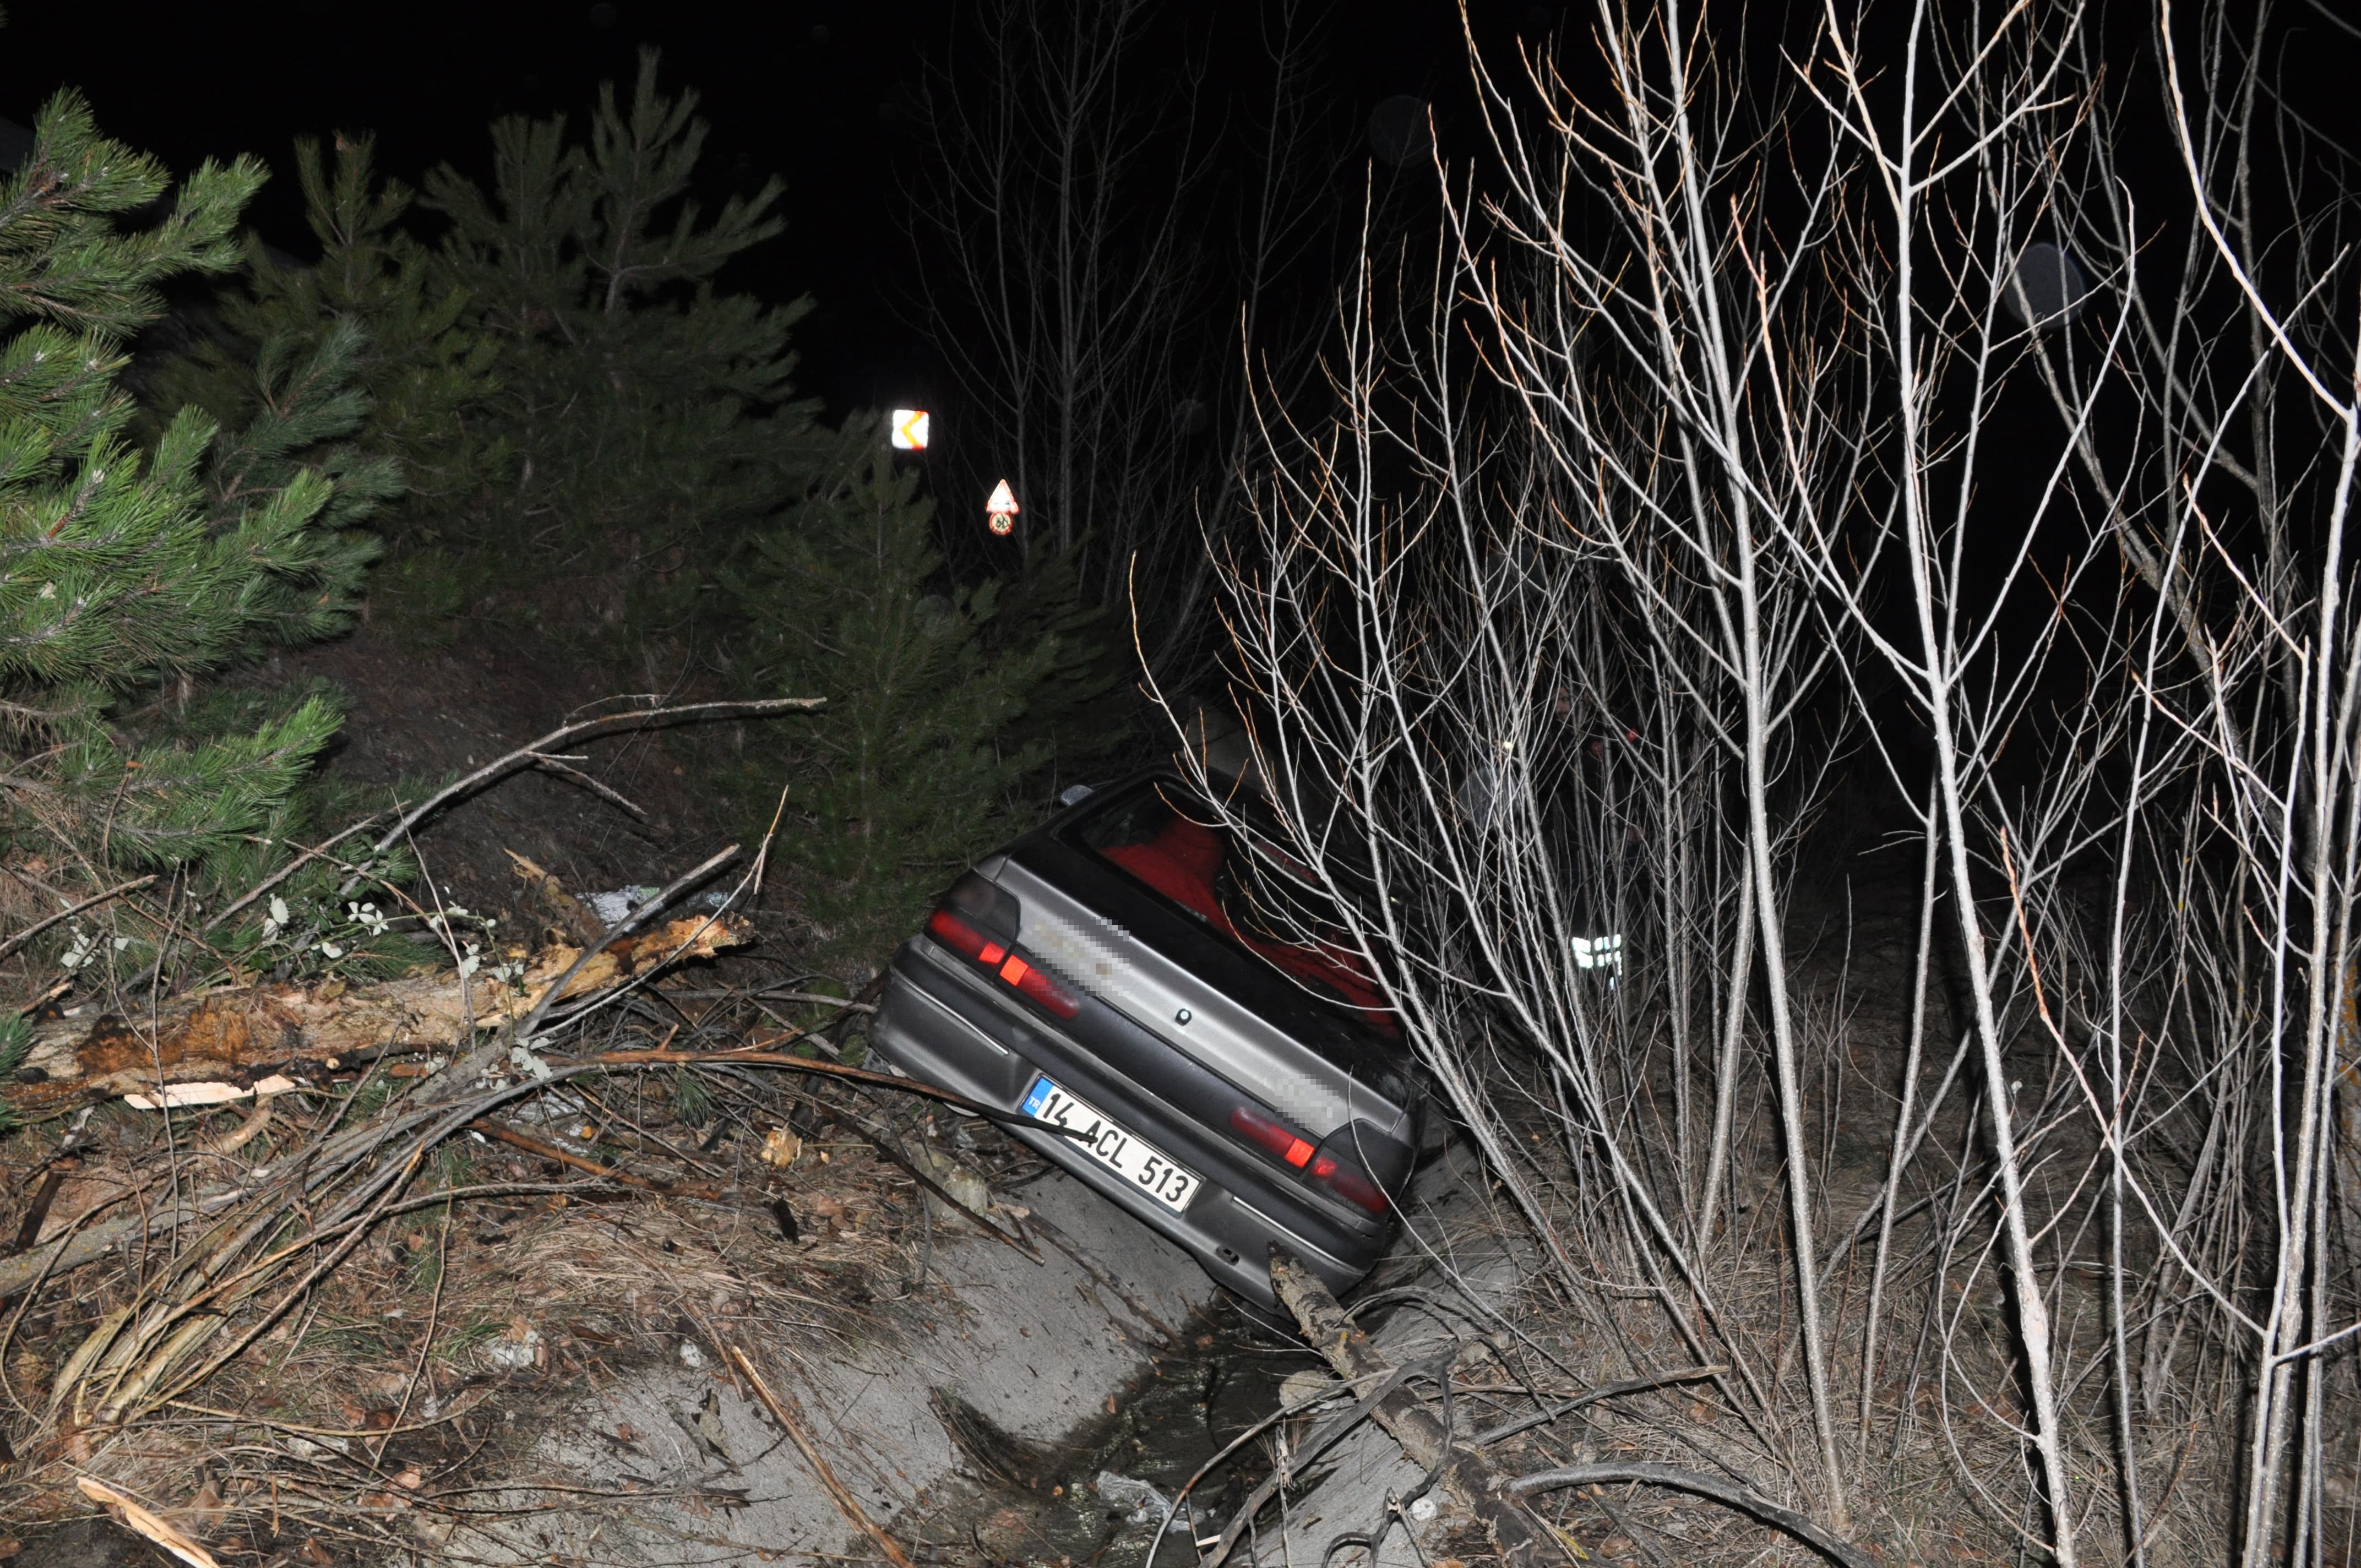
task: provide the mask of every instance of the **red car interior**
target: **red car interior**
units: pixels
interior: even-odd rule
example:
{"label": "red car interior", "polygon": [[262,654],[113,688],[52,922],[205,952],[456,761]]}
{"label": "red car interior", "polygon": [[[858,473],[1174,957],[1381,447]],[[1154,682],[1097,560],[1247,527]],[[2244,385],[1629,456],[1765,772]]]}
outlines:
{"label": "red car interior", "polygon": [[1261,939],[1239,928],[1221,905],[1215,887],[1230,845],[1226,833],[1176,814],[1151,839],[1141,843],[1106,847],[1101,853],[1160,894],[1202,916],[1222,935],[1257,953],[1290,976],[1333,991],[1361,1012],[1370,1024],[1391,1034],[1397,1028],[1383,999],[1351,954],[1329,945],[1301,946]]}

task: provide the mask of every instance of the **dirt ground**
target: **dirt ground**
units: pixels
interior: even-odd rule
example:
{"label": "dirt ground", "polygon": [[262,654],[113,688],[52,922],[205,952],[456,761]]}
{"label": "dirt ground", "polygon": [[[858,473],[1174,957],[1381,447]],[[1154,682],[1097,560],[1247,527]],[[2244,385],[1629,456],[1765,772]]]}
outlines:
{"label": "dirt ground", "polygon": [[[463,634],[438,647],[386,623],[364,625],[337,641],[277,653],[239,679],[271,686],[325,679],[346,696],[347,717],[329,762],[336,774],[357,786],[432,785],[480,765],[576,718],[593,716],[614,698],[641,696],[599,662],[569,654],[555,638],[523,628],[470,621]],[[572,764],[642,808],[639,818],[562,775],[528,770],[423,826],[415,842],[428,873],[445,901],[496,914],[514,904],[519,889],[506,850],[529,857],[581,894],[666,881],[727,843],[737,825],[698,789],[690,750],[663,731],[642,731],[590,742],[571,753],[588,759]],[[693,702],[711,695],[675,686],[652,693],[664,702]]]}
{"label": "dirt ground", "polygon": [[[894,1096],[798,1095],[719,1117],[699,1135],[647,1077],[539,1101],[526,1122],[554,1158],[476,1136],[445,1146],[436,1176],[458,1189],[506,1185],[507,1194],[416,1208],[379,1229],[274,1321],[241,1313],[236,1327],[271,1322],[247,1354],[173,1406],[120,1428],[90,1420],[79,1399],[41,1420],[12,1422],[23,1446],[0,1471],[0,1562],[77,1568],[151,1561],[125,1530],[89,1516],[73,1478],[95,1473],[190,1530],[224,1562],[304,1568],[404,1560],[510,1561],[511,1536],[593,1508],[716,1514],[721,1536],[731,1514],[781,1491],[781,1475],[751,1474],[759,1428],[729,1439],[735,1450],[675,1463],[675,1450],[721,1442],[714,1410],[700,1417],[695,1394],[715,1377],[733,1385],[728,1346],[745,1346],[781,1388],[814,1398],[796,1368],[830,1365],[975,1310],[946,1276],[955,1245],[998,1255],[972,1224],[940,1211],[884,1150],[941,1142],[998,1189],[1042,1169],[1038,1157],[988,1129],[950,1129]],[[71,1168],[44,1234],[119,1212],[238,1125],[236,1108],[177,1117],[178,1148],[163,1147],[159,1119],[113,1103],[91,1117],[62,1161],[54,1124],[6,1142],[8,1189],[27,1191],[30,1167]],[[101,1263],[8,1312],[0,1394],[33,1412],[80,1347],[138,1297],[133,1272]],[[711,1197],[668,1197],[584,1182],[564,1159],[629,1168],[631,1145],[682,1150],[716,1186]],[[312,1141],[361,1082],[290,1097],[238,1158],[273,1162]],[[788,1454],[785,1487],[832,1529],[841,1524]],[[595,1471],[603,1494],[566,1501],[577,1470]],[[586,1451],[554,1465],[553,1442]],[[620,1390],[643,1391],[628,1412]]]}

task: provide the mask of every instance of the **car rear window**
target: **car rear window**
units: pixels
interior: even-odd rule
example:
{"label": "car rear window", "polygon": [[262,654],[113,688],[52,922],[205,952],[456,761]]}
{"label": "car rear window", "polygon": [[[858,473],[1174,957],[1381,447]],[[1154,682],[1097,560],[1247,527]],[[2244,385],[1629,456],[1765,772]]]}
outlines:
{"label": "car rear window", "polygon": [[1399,1033],[1392,1015],[1356,955],[1339,944],[1334,911],[1316,889],[1276,868],[1270,858],[1242,850],[1211,806],[1173,784],[1149,784],[1082,818],[1071,837],[1235,946],[1245,948],[1324,1000],[1342,1003],[1366,1025],[1389,1036]]}

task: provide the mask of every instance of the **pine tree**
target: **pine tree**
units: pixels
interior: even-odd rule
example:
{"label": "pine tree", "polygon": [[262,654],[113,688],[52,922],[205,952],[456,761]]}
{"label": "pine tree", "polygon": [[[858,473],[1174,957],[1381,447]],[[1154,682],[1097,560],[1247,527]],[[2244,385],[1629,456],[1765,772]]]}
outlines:
{"label": "pine tree", "polygon": [[1019,745],[1038,742],[1048,747],[1059,773],[1071,782],[1076,772],[1131,744],[1135,737],[1126,690],[1132,675],[1135,656],[1127,638],[1109,637],[1117,623],[1105,609],[1092,605],[1085,597],[1077,566],[1082,554],[1077,547],[1060,548],[1046,539],[1032,544],[1016,574],[1003,580],[995,615],[982,630],[983,647],[994,652],[1053,635],[1057,641],[1058,656],[1011,730],[1009,739]]}
{"label": "pine tree", "polygon": [[[590,609],[642,643],[671,636],[709,656],[699,676],[727,693],[829,696],[829,713],[754,731],[738,762],[742,798],[765,819],[784,781],[798,827],[780,841],[799,896],[826,934],[813,959],[848,972],[875,959],[965,858],[1015,828],[1049,759],[1082,744],[1085,707],[1113,682],[1069,571],[1031,572],[1016,591],[950,581],[915,475],[869,457],[884,443],[873,417],[829,432],[793,391],[789,331],[805,306],[773,307],[715,286],[723,265],[779,234],[777,181],[706,218],[688,193],[705,134],[689,94],[661,94],[649,54],[627,106],[606,89],[582,139],[561,119],[496,124],[492,181],[481,189],[445,168],[428,178],[426,203],[449,219],[449,233],[430,248],[407,227],[406,193],[373,181],[366,140],[341,137],[333,173],[311,144],[297,158],[324,258],[316,273],[283,269],[251,247],[249,283],[220,308],[225,334],[165,381],[229,422],[250,422],[269,405],[252,368],[348,341],[370,398],[351,442],[425,476],[394,522],[396,574],[452,544],[478,603],[528,620],[535,608]],[[331,470],[357,460],[333,443],[300,450]],[[550,605],[552,581],[577,602]]]}
{"label": "pine tree", "polygon": [[[761,731],[743,758],[745,794],[766,810],[784,781],[798,827],[778,842],[806,907],[825,935],[812,959],[844,970],[862,968],[906,929],[961,862],[1013,828],[1020,787],[1054,752],[1049,734],[1017,739],[1009,728],[1092,658],[1079,641],[1002,614],[999,584],[961,588],[948,582],[917,476],[866,455],[884,444],[873,417],[828,432],[793,390],[789,333],[808,302],[775,307],[715,287],[725,264],[781,233],[776,180],[707,218],[688,192],[705,135],[691,93],[662,94],[649,52],[627,107],[604,88],[585,143],[571,139],[565,120],[506,120],[494,126],[494,178],[487,191],[445,169],[426,181],[428,202],[452,221],[443,262],[470,300],[467,323],[500,344],[494,409],[517,455],[516,480],[481,521],[479,537],[538,575],[571,574],[600,620],[623,620],[642,641],[669,636],[718,650],[711,673],[737,692],[828,696],[827,713]],[[1074,596],[1049,593],[1040,606],[1071,617]]]}
{"label": "pine tree", "polygon": [[427,180],[428,201],[452,223],[442,262],[470,300],[467,321],[500,344],[498,415],[517,453],[517,477],[478,525],[478,536],[516,570],[518,540],[531,538],[530,571],[576,580],[599,620],[619,621],[634,607],[690,603],[706,562],[730,549],[732,536],[810,484],[826,446],[810,402],[794,399],[787,334],[808,302],[776,307],[713,287],[714,277],[735,257],[781,233],[775,179],[750,198],[730,198],[709,221],[687,192],[706,133],[691,93],[669,97],[656,91],[657,56],[646,52],[628,110],[604,86],[586,145],[570,138],[566,119],[505,119],[493,126],[494,176],[488,192],[445,167]]}
{"label": "pine tree", "polygon": [[[734,637],[742,673],[758,690],[826,695],[829,707],[758,755],[756,787],[785,782],[792,828],[775,845],[822,938],[815,957],[823,966],[854,970],[872,962],[921,918],[927,905],[965,861],[1026,823],[1020,788],[1051,756],[1047,740],[1011,744],[1010,732],[1069,655],[1058,635],[1010,633],[996,652],[983,645],[1000,610],[998,583],[944,590],[932,531],[933,503],[918,494],[918,474],[884,455],[848,460],[843,477],[791,510],[757,536],[748,557],[721,579],[742,630]],[[878,444],[875,420],[848,422],[847,452]]]}
{"label": "pine tree", "polygon": [[493,373],[498,342],[464,323],[470,299],[433,251],[404,225],[416,198],[405,186],[376,176],[371,137],[335,137],[332,167],[317,137],[298,138],[294,160],[311,229],[322,250],[316,266],[295,265],[249,235],[245,243],[242,287],[224,291],[214,304],[213,330],[191,353],[167,365],[156,378],[159,402],[198,405],[227,427],[265,417],[271,399],[255,367],[292,355],[349,354],[354,389],[366,401],[346,446],[398,463],[403,484],[372,516],[372,529],[393,545],[394,559],[375,586],[377,594],[430,619],[462,609],[461,573],[443,543],[443,530],[511,467],[507,441],[486,412],[499,384]]}
{"label": "pine tree", "polygon": [[160,221],[127,221],[164,195],[170,181],[161,165],[99,135],[82,99],[66,92],[43,109],[28,162],[0,182],[0,854],[76,863],[84,881],[130,867],[203,872],[203,863],[280,817],[339,722],[334,703],[311,694],[235,730],[158,737],[166,697],[184,702],[196,679],[261,646],[327,636],[346,625],[374,543],[349,529],[399,487],[393,467],[339,445],[366,411],[352,383],[357,335],[333,332],[310,346],[275,340],[252,368],[254,418],[230,434],[196,409],[175,413],[146,442],[135,435],[135,405],[119,382],[132,335],[163,313],[159,285],[179,274],[225,272],[239,257],[233,226],[263,175],[253,159],[205,164],[180,184]]}

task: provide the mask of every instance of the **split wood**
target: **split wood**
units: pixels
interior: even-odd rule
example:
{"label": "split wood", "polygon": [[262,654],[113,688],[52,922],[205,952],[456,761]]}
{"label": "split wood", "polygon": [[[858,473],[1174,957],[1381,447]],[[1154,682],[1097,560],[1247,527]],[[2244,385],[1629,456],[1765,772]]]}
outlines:
{"label": "split wood", "polygon": [[101,1504],[124,1525],[193,1568],[219,1568],[217,1561],[202,1544],[120,1489],[87,1475],[77,1477],[77,1486],[85,1496]]}
{"label": "split wood", "polygon": [[[250,1176],[170,1207],[99,1221],[13,1256],[0,1256],[0,1303],[42,1279],[94,1263],[126,1244],[153,1244],[186,1223],[219,1213],[273,1190],[276,1179]],[[403,1104],[415,1110],[337,1135],[303,1161],[306,1190],[316,1190],[357,1157],[428,1124],[432,1108],[447,1103],[457,1107],[426,1134],[421,1148],[483,1116],[502,1102],[533,1092],[544,1085],[522,1083],[463,1093],[503,1047],[499,1037],[472,1057],[435,1076]],[[1013,1127],[1038,1127],[1071,1138],[1073,1130],[976,1102],[917,1080],[760,1048],[708,1052],[656,1049],[603,1052],[577,1058],[546,1055],[553,1070],[549,1084],[612,1066],[697,1063],[766,1067],[836,1079],[927,1098]]]}

